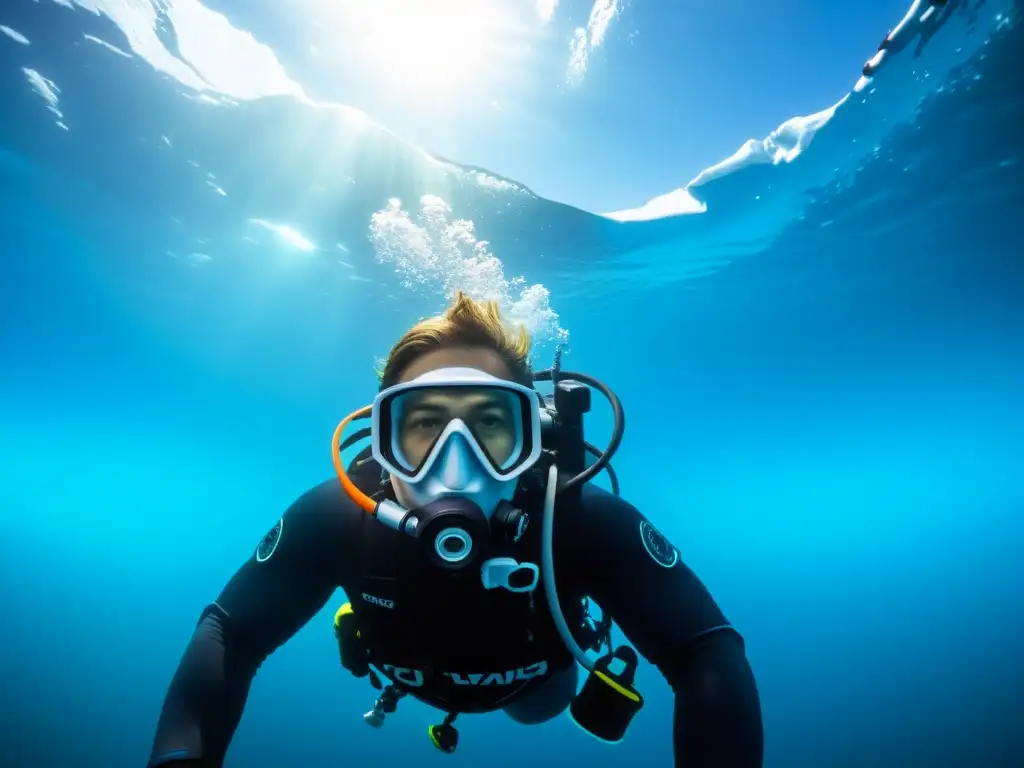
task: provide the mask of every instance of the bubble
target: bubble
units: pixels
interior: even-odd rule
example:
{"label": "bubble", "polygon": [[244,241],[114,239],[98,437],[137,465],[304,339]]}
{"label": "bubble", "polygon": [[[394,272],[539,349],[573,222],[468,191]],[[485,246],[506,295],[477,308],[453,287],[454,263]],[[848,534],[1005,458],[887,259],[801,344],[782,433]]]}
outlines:
{"label": "bubble", "polygon": [[420,198],[420,209],[415,219],[403,208],[400,200],[392,198],[385,207],[371,215],[369,239],[374,249],[377,263],[392,265],[404,288],[426,295],[435,295],[439,290],[448,301],[460,290],[472,298],[497,300],[506,319],[525,328],[534,341],[534,350],[549,343],[563,349],[568,345],[569,333],[559,325],[559,316],[551,307],[549,290],[541,284],[528,285],[525,277],[506,278],[502,262],[492,252],[489,242],[477,239],[472,220],[453,218],[451,205],[435,195],[425,195]]}

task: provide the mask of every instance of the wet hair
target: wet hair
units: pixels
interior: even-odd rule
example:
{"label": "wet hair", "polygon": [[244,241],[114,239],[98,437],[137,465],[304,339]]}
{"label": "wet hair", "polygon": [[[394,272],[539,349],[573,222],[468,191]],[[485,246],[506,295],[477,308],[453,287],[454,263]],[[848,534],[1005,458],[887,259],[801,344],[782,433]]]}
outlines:
{"label": "wet hair", "polygon": [[484,348],[496,351],[508,367],[514,381],[532,387],[533,381],[529,358],[531,342],[525,327],[509,324],[502,316],[498,302],[491,300],[475,300],[458,291],[447,309],[440,315],[422,320],[407,331],[393,347],[378,376],[381,390],[397,383],[405,369],[422,356],[435,350],[453,348]]}

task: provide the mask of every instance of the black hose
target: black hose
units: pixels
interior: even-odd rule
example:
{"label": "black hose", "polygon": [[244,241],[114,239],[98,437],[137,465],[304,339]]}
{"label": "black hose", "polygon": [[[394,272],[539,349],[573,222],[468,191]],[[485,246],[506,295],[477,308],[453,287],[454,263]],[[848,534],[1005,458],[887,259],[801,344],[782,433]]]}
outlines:
{"label": "black hose", "polygon": [[556,374],[559,379],[567,379],[576,380],[597,390],[603,394],[608,401],[613,411],[613,432],[610,442],[603,453],[594,453],[597,457],[596,461],[582,472],[562,485],[559,489],[559,494],[567,491],[591,480],[605,468],[609,465],[612,457],[619,447],[623,438],[625,426],[624,412],[618,397],[603,383],[597,379],[584,374],[574,372],[545,370],[534,374],[534,381],[551,381]]}
{"label": "black hose", "polygon": [[[620,495],[618,478],[610,462],[605,468],[609,475],[612,491],[616,496]],[[599,459],[602,455],[602,452],[595,446],[590,443],[585,441],[584,446],[594,457]]]}

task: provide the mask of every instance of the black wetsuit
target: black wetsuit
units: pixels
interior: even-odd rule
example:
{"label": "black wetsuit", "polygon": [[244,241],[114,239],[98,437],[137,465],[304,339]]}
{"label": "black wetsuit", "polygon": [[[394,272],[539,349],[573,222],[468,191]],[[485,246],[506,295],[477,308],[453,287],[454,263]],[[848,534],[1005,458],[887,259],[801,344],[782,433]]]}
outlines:
{"label": "black wetsuit", "polygon": [[[216,601],[205,610],[171,684],[161,715],[149,766],[220,766],[240,719],[252,679],[261,663],[319,612],[339,587],[345,591],[366,634],[372,664],[406,692],[444,710],[479,712],[505,709],[574,665],[554,629],[540,585],[533,594],[513,594],[501,589],[484,591],[479,579],[431,584],[419,573],[410,573],[406,548],[415,542],[373,520],[346,497],[335,479],[308,491],[287,510],[280,523],[230,581]],[[579,626],[581,598],[588,595],[618,625],[638,651],[660,669],[676,693],[674,740],[676,764],[692,768],[759,768],[762,764],[762,726],[758,693],[741,641],[698,578],[679,559],[678,552],[626,501],[589,485],[578,510],[557,510],[554,534],[554,559],[559,600],[572,627]],[[538,541],[541,517],[535,514],[522,546]],[[336,670],[325,658],[325,675]]]}

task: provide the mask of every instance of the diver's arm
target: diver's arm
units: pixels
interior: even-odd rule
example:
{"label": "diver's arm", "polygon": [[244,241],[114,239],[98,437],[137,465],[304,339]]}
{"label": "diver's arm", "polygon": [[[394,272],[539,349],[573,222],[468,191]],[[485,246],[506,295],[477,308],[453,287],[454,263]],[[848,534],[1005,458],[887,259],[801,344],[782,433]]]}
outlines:
{"label": "diver's arm", "polygon": [[588,595],[615,621],[641,654],[658,666],[675,692],[674,743],[676,764],[688,768],[761,768],[763,761],[763,733],[759,697],[753,673],[746,658],[742,639],[730,626],[704,585],[681,561],[677,550],[661,537],[632,505],[599,489],[587,487],[581,515],[567,514],[561,533],[556,527],[556,566],[562,552],[571,566],[567,575],[576,590]]}
{"label": "diver's arm", "polygon": [[251,682],[260,664],[318,613],[342,581],[346,563],[355,562],[347,550],[353,550],[357,540],[355,528],[359,512],[344,501],[337,483],[320,485],[297,500],[284,515],[275,547],[267,537],[260,553],[256,552],[235,574],[216,601],[204,611],[172,681],[162,709],[149,766],[220,766],[242,715]]}

